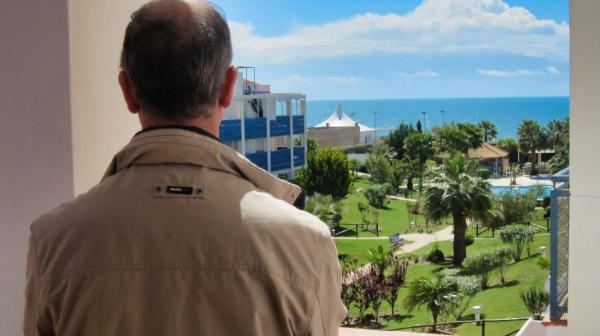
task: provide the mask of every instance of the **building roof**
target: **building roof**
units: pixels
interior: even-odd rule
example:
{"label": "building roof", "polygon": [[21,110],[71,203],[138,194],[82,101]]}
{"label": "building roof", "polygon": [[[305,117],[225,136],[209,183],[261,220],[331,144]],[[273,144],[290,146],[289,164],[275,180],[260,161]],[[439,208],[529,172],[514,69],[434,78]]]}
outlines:
{"label": "building roof", "polygon": [[355,121],[343,112],[340,104],[338,103],[336,108],[334,112],[325,120],[318,124],[314,126],[315,128],[336,127],[354,127],[358,126],[360,128],[360,132],[368,132],[375,131],[375,129],[359,123]]}
{"label": "building roof", "polygon": [[470,158],[487,159],[504,158],[509,156],[509,153],[491,144],[487,143],[483,143],[479,148],[475,149],[470,149],[468,154]]}

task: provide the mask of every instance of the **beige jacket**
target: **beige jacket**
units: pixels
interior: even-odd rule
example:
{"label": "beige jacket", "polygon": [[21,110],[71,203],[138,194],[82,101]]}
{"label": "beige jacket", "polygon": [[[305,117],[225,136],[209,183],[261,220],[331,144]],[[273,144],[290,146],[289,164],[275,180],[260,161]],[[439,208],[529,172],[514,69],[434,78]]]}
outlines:
{"label": "beige jacket", "polygon": [[326,225],[315,217],[290,205],[302,191],[296,186],[276,178],[254,165],[235,151],[213,139],[189,131],[177,129],[159,129],[137,135],[114,159],[101,183],[87,193],[41,217],[32,223],[27,275],[25,335],[92,336],[124,335],[337,335],[337,327],[347,314],[340,298],[341,276],[335,247]]}

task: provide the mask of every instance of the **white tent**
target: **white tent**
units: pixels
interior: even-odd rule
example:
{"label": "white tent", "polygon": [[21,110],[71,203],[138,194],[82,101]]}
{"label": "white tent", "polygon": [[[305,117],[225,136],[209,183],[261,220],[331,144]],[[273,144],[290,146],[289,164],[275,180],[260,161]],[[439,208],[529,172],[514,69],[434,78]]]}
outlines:
{"label": "white tent", "polygon": [[315,128],[338,127],[354,127],[358,126],[360,130],[361,143],[368,143],[376,141],[376,134],[377,130],[375,129],[359,123],[350,118],[349,116],[344,113],[339,103],[338,103],[336,108],[334,112],[325,120],[315,126]]}

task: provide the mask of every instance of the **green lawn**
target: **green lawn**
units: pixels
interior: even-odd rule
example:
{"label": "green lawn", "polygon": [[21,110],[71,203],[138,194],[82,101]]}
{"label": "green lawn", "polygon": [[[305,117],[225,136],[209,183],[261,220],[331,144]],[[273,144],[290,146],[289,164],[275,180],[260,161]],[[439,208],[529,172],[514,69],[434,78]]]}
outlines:
{"label": "green lawn", "polygon": [[[400,200],[388,200],[386,207],[382,209],[376,209],[379,213],[379,222],[380,236],[387,236],[396,233],[404,233],[408,231],[410,222],[408,216],[407,203],[412,201]],[[369,204],[363,193],[359,191],[370,183],[365,180],[358,180],[353,183],[351,191],[344,199],[344,209],[342,215],[341,223],[342,227],[351,229],[343,235],[347,236],[351,236],[355,235],[354,224],[361,224],[361,216],[358,207],[358,202]],[[416,223],[419,230],[426,231],[424,216],[417,216]],[[372,237],[376,235],[373,233],[359,230],[359,237]],[[434,227],[430,225],[429,229],[436,231],[442,229],[446,225],[441,225]]]}
{"label": "green lawn", "polygon": [[[507,285],[501,287],[496,273],[490,279],[490,288],[477,294],[472,300],[470,305],[481,305],[483,318],[495,318],[524,317],[529,315],[522,303],[518,294],[523,290],[532,286],[543,288],[548,272],[536,264],[537,255],[527,258],[525,254],[524,259],[517,263],[513,263],[509,266],[507,274]],[[402,302],[407,292],[407,288],[402,286],[396,306],[396,310],[401,315],[393,319],[382,319],[383,329],[392,329],[417,324],[432,323],[430,315],[425,309],[419,309],[409,313],[405,309]],[[355,255],[365,262],[368,258],[366,252],[369,248],[362,248],[363,244],[372,247],[385,242],[361,240],[349,242],[338,240],[337,244],[340,252]],[[409,282],[420,277],[431,277],[444,268],[449,266],[440,266],[427,263],[411,264],[408,269],[407,280]],[[486,336],[503,335],[520,327],[524,322],[511,322],[490,324],[486,325]],[[502,245],[500,239],[478,239],[474,244],[468,247],[468,254],[481,250]],[[457,335],[481,335],[480,327],[472,325],[464,325],[456,329]],[[549,246],[549,234],[538,234],[535,239],[532,250],[533,253],[537,253],[540,246]],[[452,254],[452,242],[445,241],[437,243],[447,256]],[[426,246],[412,254],[423,256],[431,250],[431,246]],[[381,312],[389,312],[391,307],[385,302],[381,308]],[[357,315],[356,307],[350,307],[350,315]],[[468,311],[464,319],[473,319],[472,312]]]}

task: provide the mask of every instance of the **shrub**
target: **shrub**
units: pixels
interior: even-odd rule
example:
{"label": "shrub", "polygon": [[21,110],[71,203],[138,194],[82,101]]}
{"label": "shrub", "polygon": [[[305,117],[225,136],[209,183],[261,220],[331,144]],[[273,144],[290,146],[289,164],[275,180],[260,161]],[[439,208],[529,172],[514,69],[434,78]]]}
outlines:
{"label": "shrub", "polygon": [[535,210],[536,204],[536,197],[532,194],[523,195],[519,194],[514,194],[510,192],[505,192],[499,199],[499,209],[501,210],[504,220],[504,224],[508,224],[529,222]]}
{"label": "shrub", "polygon": [[378,183],[379,184],[384,182],[389,181],[391,174],[391,167],[387,160],[380,156],[371,156],[367,159],[366,164],[367,173],[371,174],[370,175],[370,181],[374,183]]}
{"label": "shrub", "polygon": [[427,261],[434,263],[440,263],[444,261],[445,261],[445,256],[443,252],[439,247],[439,246],[436,241],[432,247],[432,249],[429,253],[427,257]]}
{"label": "shrub", "polygon": [[542,314],[548,304],[549,300],[549,295],[545,290],[533,287],[520,293],[521,298],[528,311],[532,314],[533,318],[537,320],[541,320]]}
{"label": "shrub", "polygon": [[495,249],[495,262],[498,268],[499,273],[501,282],[503,285],[507,282],[505,277],[507,268],[510,263],[512,259],[512,251],[508,246],[503,246]]}
{"label": "shrub", "polygon": [[315,215],[324,222],[332,229],[333,229],[339,226],[342,215],[343,205],[342,201],[338,201],[334,200],[332,196],[328,195],[323,195],[316,193],[310,197],[305,206],[305,210]]}
{"label": "shrub", "polygon": [[352,179],[351,179],[349,162],[345,154],[339,149],[324,148],[308,152],[307,155],[306,166],[298,171],[298,182],[303,189],[310,195],[317,193],[329,195],[335,198],[343,198],[348,192]]}
{"label": "shrub", "polygon": [[392,312],[392,316],[395,316],[395,304],[397,300],[399,287],[405,283],[406,272],[408,268],[408,263],[407,259],[399,256],[395,256],[390,258],[389,265],[389,273],[385,279],[385,288],[384,297],[390,306]]}
{"label": "shrub", "polygon": [[481,168],[478,170],[478,174],[481,178],[486,179],[490,178],[491,174],[490,170],[489,170],[486,168]]}
{"label": "shrub", "polygon": [[464,269],[466,273],[470,275],[474,275],[478,277],[480,281],[480,285],[482,289],[486,289],[488,286],[488,281],[490,273],[495,270],[498,266],[495,251],[490,249],[491,250],[485,250],[474,254],[468,257],[464,260],[462,264]]}
{"label": "shrub", "polygon": [[536,231],[535,227],[530,227],[523,225],[512,225],[500,231],[500,237],[503,242],[507,243],[512,245],[513,251],[513,257],[516,263],[521,260],[522,253],[524,248],[527,248],[529,252]]}
{"label": "shrub", "polygon": [[481,290],[480,283],[476,277],[468,276],[460,276],[452,275],[445,278],[456,283],[458,290],[456,294],[450,296],[450,303],[447,311],[454,316],[455,320],[460,320],[465,311],[467,311],[470,307],[470,302],[473,296]]}
{"label": "shrub", "polygon": [[541,268],[546,269],[550,269],[550,261],[548,258],[544,257],[539,257],[536,262]]}
{"label": "shrub", "polygon": [[374,184],[368,186],[363,189],[363,193],[364,193],[370,205],[377,208],[383,208],[387,200],[387,195],[390,189],[389,184]]}
{"label": "shrub", "polygon": [[469,234],[470,235],[466,235],[465,240],[465,245],[468,246],[472,245],[473,244],[475,240],[473,235]]}

